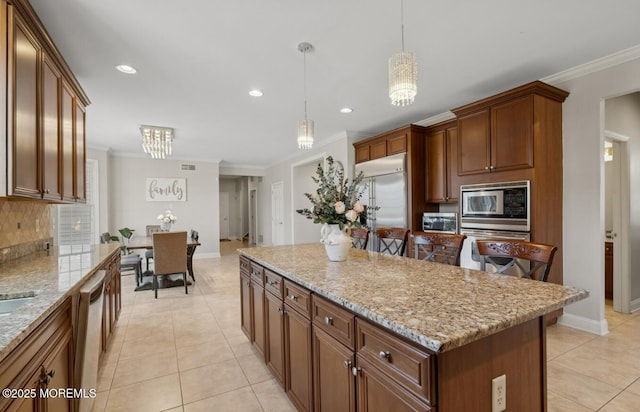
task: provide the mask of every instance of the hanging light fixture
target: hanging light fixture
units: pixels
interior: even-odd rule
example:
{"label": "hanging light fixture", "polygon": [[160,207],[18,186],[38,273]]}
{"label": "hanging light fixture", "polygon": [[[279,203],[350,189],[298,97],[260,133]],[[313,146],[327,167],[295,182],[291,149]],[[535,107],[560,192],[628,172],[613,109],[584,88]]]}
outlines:
{"label": "hanging light fixture", "polygon": [[405,51],[404,44],[403,0],[401,0],[401,32],[402,50],[392,55],[389,59],[389,96],[393,105],[398,106],[406,106],[412,104],[417,93],[417,58],[414,52]]}
{"label": "hanging light fixture", "polygon": [[145,153],[150,154],[153,159],[162,159],[172,154],[172,143],[174,130],[172,128],[152,126],[142,125],[140,129],[143,141],[142,146]]}
{"label": "hanging light fixture", "polygon": [[304,120],[298,121],[298,135],[297,140],[299,149],[311,149],[314,141],[314,121],[307,118],[307,103],[306,80],[306,53],[312,50],[313,46],[309,43],[303,42],[298,44],[298,51],[303,52],[303,66],[304,68],[303,75],[304,105]]}

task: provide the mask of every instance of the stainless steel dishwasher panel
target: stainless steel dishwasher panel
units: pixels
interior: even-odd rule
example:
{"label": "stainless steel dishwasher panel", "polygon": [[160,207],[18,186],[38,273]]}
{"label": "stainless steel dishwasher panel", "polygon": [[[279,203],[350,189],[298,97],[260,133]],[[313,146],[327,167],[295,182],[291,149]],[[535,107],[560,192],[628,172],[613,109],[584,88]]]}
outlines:
{"label": "stainless steel dishwasher panel", "polygon": [[94,399],[89,394],[90,390],[96,390],[100,352],[101,332],[103,305],[103,291],[106,272],[102,270],[95,274],[81,287],[78,304],[78,309],[76,343],[75,364],[76,388],[83,390],[87,396],[79,397],[77,407],[79,412],[91,411]]}

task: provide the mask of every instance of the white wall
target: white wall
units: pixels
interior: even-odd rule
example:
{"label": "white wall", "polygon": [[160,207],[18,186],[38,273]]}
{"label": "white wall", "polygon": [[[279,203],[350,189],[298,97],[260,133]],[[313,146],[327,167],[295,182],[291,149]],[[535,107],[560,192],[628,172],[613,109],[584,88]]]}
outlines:
{"label": "white wall", "polygon": [[[240,239],[242,236],[241,217],[244,210],[241,203],[241,194],[240,192],[241,178],[220,178],[220,192],[227,192],[229,195],[229,239]],[[246,192],[243,199],[246,204]]]}
{"label": "white wall", "polygon": [[98,178],[99,198],[98,235],[100,234],[109,231],[109,197],[107,188],[109,187],[109,154],[107,150],[90,148],[87,148],[86,154],[86,158],[96,160],[98,163]]}
{"label": "white wall", "polygon": [[604,314],[604,246],[602,236],[604,232],[604,164],[602,158],[604,119],[604,100],[613,97],[640,90],[640,59],[636,59],[586,75],[555,83],[559,87],[571,93],[563,105],[564,187],[563,202],[564,263],[563,268],[565,284],[590,290],[590,297],[566,307],[560,322],[597,333],[606,333],[608,329]]}
{"label": "white wall", "polygon": [[[106,195],[110,198],[109,202],[110,208],[109,231],[114,232],[125,226],[135,229],[137,234],[144,234],[146,225],[158,224],[157,216],[168,208],[179,218],[171,230],[198,230],[201,244],[197,249],[195,257],[215,257],[219,255],[219,175],[217,162],[185,162],[173,159],[156,160],[144,157],[111,156],[109,175],[109,186]],[[186,202],[156,202],[146,201],[145,190],[146,177],[178,177],[186,179],[187,191]],[[196,165],[196,171],[183,171],[179,168],[183,162]]]}
{"label": "white wall", "polygon": [[[263,241],[262,245],[271,245],[271,184],[280,181],[284,181],[284,200],[285,244],[293,244],[293,220],[295,212],[292,197],[293,191],[300,194],[301,190],[292,188],[293,179],[291,174],[296,172],[294,166],[304,163],[306,159],[315,158],[319,156],[331,156],[337,161],[342,161],[346,173],[350,178],[353,174],[354,156],[353,157],[352,139],[346,131],[345,133],[332,139],[321,146],[317,144],[310,150],[300,151],[297,155],[282,162],[268,167],[262,182],[257,183],[259,200],[258,228],[258,235],[262,237]],[[309,230],[313,231],[317,230],[317,235],[310,234],[301,241],[308,241],[311,237],[319,241],[321,228],[317,225],[311,225]],[[308,175],[308,181],[312,183],[311,176],[315,174],[315,167],[311,168],[303,168]],[[297,174],[296,180],[305,178]]]}

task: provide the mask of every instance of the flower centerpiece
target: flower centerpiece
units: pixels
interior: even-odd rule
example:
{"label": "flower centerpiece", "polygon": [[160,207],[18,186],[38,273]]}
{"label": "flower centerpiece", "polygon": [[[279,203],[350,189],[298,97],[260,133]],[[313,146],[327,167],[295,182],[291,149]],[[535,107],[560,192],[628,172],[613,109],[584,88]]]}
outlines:
{"label": "flower centerpiece", "polygon": [[161,229],[164,231],[168,231],[171,229],[171,225],[177,220],[177,216],[174,215],[171,211],[172,210],[166,210],[162,215],[161,213],[158,217],[158,221],[159,219],[161,223]]}
{"label": "flower centerpiece", "polygon": [[364,205],[359,200],[362,194],[358,187],[364,177],[361,172],[351,181],[344,176],[344,170],[340,167],[336,167],[333,157],[329,156],[326,160],[326,169],[319,163],[316,172],[316,176],[312,176],[312,180],[318,185],[315,194],[304,193],[312,204],[312,208],[297,209],[296,212],[310,219],[315,223],[324,224],[322,231],[322,237],[321,241],[324,245],[330,260],[341,261],[346,260],[353,239],[349,236],[351,227],[362,227],[359,219],[360,215],[365,210]]}

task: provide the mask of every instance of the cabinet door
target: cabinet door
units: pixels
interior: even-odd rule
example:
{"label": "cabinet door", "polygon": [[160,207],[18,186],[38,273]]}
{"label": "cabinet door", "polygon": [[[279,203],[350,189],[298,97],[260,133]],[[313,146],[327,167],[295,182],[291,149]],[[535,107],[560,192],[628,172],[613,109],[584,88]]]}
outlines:
{"label": "cabinet door", "polygon": [[253,330],[251,313],[252,313],[251,281],[248,275],[240,277],[241,297],[241,329],[243,332],[252,343],[253,340]]}
{"label": "cabinet door", "polygon": [[299,411],[312,411],[313,392],[312,385],[312,356],[311,349],[312,345],[311,324],[309,320],[298,313],[289,306],[285,304],[285,335],[286,389],[287,394]]}
{"label": "cabinet door", "polygon": [[63,200],[70,202],[75,201],[74,184],[74,179],[73,177],[75,160],[74,157],[74,120],[73,116],[74,108],[74,102],[73,93],[63,80],[62,85],[61,110],[61,142],[62,164],[62,194]]}
{"label": "cabinet door", "polygon": [[446,185],[447,181],[446,176],[446,131],[442,130],[427,135],[426,139],[427,185],[427,191],[426,202],[432,203],[446,202],[447,193],[446,192]]}
{"label": "cabinet door", "polygon": [[464,116],[458,119],[458,175],[464,175],[482,173],[488,173],[490,164],[490,111],[487,109]]}
{"label": "cabinet door", "polygon": [[358,163],[370,160],[369,145],[367,144],[362,144],[355,147],[355,162]]}
{"label": "cabinet door", "polygon": [[452,203],[458,203],[459,191],[460,184],[458,174],[458,140],[457,127],[451,127],[446,130],[446,186],[447,202]]}
{"label": "cabinet door", "polygon": [[[71,324],[69,324],[69,328],[53,348],[51,354],[45,363],[43,373],[48,374],[49,378],[45,386],[47,390],[58,389],[64,389],[73,387],[72,372],[73,349]],[[45,411],[74,411],[73,405],[74,399],[70,398],[52,396],[43,399],[43,402],[46,406]],[[90,388],[83,388],[88,391]]]}
{"label": "cabinet door", "polygon": [[390,156],[394,154],[405,153],[407,150],[407,134],[408,133],[404,132],[398,135],[389,137],[387,140],[387,156]]}
{"label": "cabinet door", "polygon": [[533,97],[529,95],[491,107],[491,171],[512,170],[533,167]]}
{"label": "cabinet door", "polygon": [[43,165],[42,182],[43,198],[53,200],[61,200],[60,179],[60,127],[59,119],[60,109],[61,75],[45,53],[43,60],[42,83],[42,143]]}
{"label": "cabinet door", "polygon": [[74,201],[84,203],[86,200],[86,194],[85,147],[85,116],[86,114],[83,106],[76,102],[75,107],[74,120],[75,118],[74,137],[74,170],[73,174],[74,178]]}
{"label": "cabinet door", "polygon": [[386,157],[387,155],[387,143],[386,139],[370,143],[369,150],[370,160]]}
{"label": "cabinet door", "polygon": [[[37,412],[43,410],[42,399],[36,397],[34,398],[14,399],[10,406],[2,404],[0,406],[8,408],[5,410],[13,410],[17,412]],[[23,388],[28,391],[37,391],[39,396],[40,386],[41,371],[39,370],[28,379],[28,384]]]}
{"label": "cabinet door", "polygon": [[9,102],[9,132],[11,144],[11,150],[9,155],[12,178],[9,184],[10,194],[24,197],[41,198],[40,179],[39,174],[40,160],[39,156],[38,93],[39,80],[38,75],[41,48],[35,38],[26,25],[16,13],[9,13],[14,20],[13,31],[13,39],[9,39]]}
{"label": "cabinet door", "polygon": [[358,411],[375,412],[389,412],[387,411],[402,412],[429,411],[430,407],[413,396],[395,381],[372,366],[358,355],[357,359],[358,367],[357,383],[358,399]]}
{"label": "cabinet door", "polygon": [[353,351],[347,348],[318,327],[313,326],[313,363],[314,385],[314,401],[315,411],[334,412],[332,411],[354,412],[356,407],[355,402],[355,379],[350,369],[355,365],[355,356]]}
{"label": "cabinet door", "polygon": [[265,362],[273,375],[283,388],[285,387],[285,354],[284,331],[284,305],[282,299],[277,297],[270,293],[265,293],[265,340],[266,344],[265,351]]}
{"label": "cabinet door", "polygon": [[253,344],[263,357],[264,356],[265,342],[265,326],[264,293],[264,288],[258,285],[254,282],[252,282],[252,298],[253,320],[254,333],[253,334],[254,339]]}

